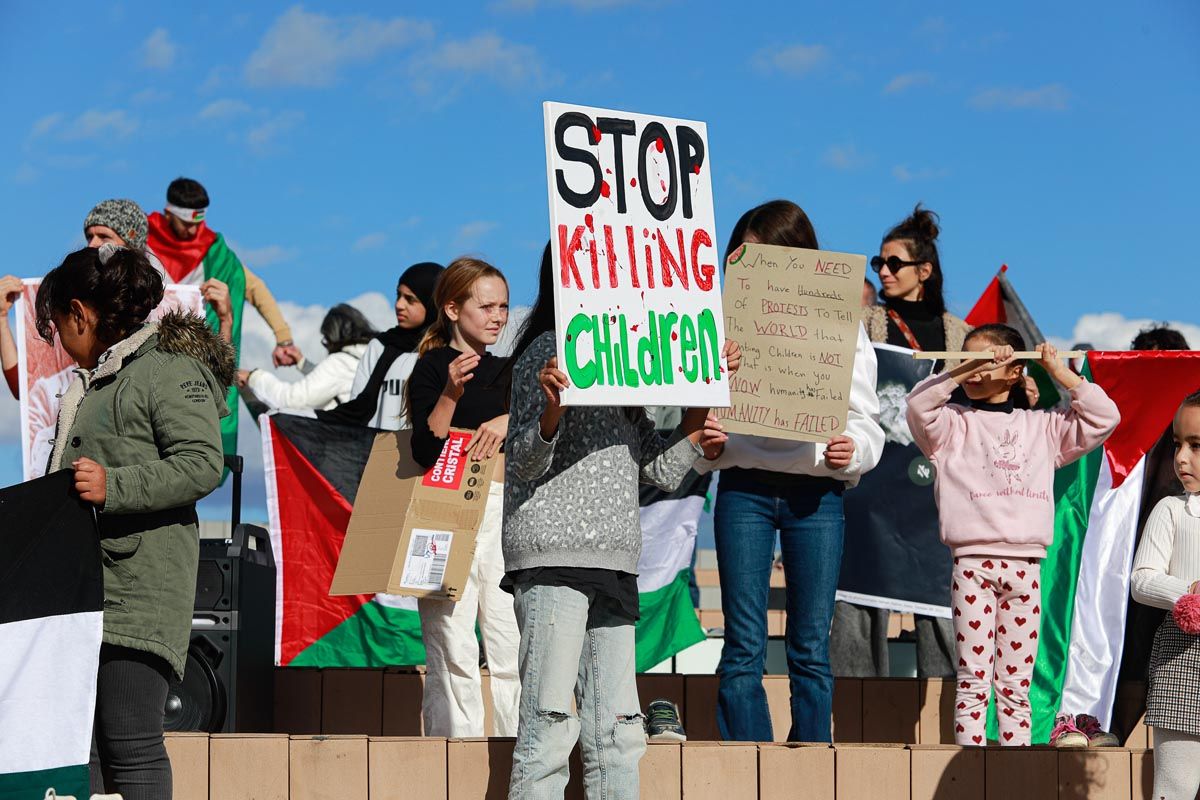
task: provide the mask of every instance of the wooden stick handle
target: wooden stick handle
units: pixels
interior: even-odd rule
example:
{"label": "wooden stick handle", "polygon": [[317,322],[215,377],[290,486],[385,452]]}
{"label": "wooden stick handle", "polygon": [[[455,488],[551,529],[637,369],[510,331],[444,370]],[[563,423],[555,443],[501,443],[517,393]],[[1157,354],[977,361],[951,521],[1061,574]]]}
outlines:
{"label": "wooden stick handle", "polygon": [[[915,351],[912,356],[918,360],[966,360],[989,359],[995,357],[992,351]],[[1019,359],[1041,359],[1041,353],[1037,351],[1018,351],[1013,353],[1013,357]],[[1058,351],[1057,358],[1064,359],[1085,357],[1088,351]]]}

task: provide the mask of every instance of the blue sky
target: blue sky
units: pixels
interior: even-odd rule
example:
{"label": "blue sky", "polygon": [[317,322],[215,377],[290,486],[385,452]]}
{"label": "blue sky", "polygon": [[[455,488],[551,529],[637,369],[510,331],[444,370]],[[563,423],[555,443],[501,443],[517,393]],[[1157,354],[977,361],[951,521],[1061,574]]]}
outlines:
{"label": "blue sky", "polygon": [[81,219],[97,200],[131,196],[148,209],[160,208],[168,181],[181,174],[202,180],[214,200],[208,217],[283,301],[327,305],[373,291],[389,293],[407,263],[473,252],[489,258],[510,276],[515,304],[528,303],[547,222],[541,102],[548,99],[705,120],[708,124],[718,230],[722,243],[740,212],[773,196],[793,199],[809,212],[824,248],[871,254],[887,229],[921,200],[943,216],[942,259],[951,309],[965,313],[1002,261],[1044,332],[1069,340],[1088,319],[1197,321],[1195,268],[1186,262],[1200,213],[1200,162],[1194,145],[1200,116],[1200,6],[1188,0],[1152,3],[848,3],[834,4],[499,0],[475,4],[319,3],[198,3],[5,3],[0,15],[0,60],[5,124],[0,128],[0,213],[8,233],[6,271],[39,275],[81,243]]}

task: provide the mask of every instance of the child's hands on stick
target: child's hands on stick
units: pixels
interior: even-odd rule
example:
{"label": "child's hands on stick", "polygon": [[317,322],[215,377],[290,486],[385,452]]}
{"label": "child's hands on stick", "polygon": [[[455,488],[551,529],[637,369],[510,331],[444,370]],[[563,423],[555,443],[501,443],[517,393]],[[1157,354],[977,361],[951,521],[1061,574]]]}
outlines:
{"label": "child's hands on stick", "polygon": [[1035,348],[1041,355],[1039,363],[1046,372],[1059,384],[1069,390],[1083,382],[1082,378],[1071,371],[1067,363],[1059,358],[1057,348],[1048,342],[1043,342]]}

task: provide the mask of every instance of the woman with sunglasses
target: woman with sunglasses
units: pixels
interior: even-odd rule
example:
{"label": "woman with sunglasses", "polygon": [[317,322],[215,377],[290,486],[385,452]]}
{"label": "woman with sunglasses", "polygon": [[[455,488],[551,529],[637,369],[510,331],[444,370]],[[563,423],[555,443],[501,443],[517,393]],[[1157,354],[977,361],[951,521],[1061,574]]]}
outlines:
{"label": "woman with sunglasses", "polygon": [[[971,326],[946,310],[943,294],[943,277],[937,246],[939,231],[937,214],[918,204],[911,215],[892,228],[883,238],[878,255],[869,260],[871,269],[879,275],[881,304],[864,308],[864,321],[870,341],[927,351],[960,351]],[[890,611],[837,602],[835,610],[830,645],[834,673],[840,677],[888,677],[890,673],[887,644],[887,630]],[[954,676],[954,632],[950,619],[916,616],[917,649],[918,677]]]}

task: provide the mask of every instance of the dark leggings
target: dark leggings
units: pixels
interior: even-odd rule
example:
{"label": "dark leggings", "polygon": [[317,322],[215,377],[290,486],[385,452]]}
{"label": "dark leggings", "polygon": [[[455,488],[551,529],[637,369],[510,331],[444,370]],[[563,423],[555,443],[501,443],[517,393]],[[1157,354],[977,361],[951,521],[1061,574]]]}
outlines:
{"label": "dark leggings", "polygon": [[163,738],[164,711],[171,671],[167,662],[160,657],[137,650],[105,644],[101,646],[91,760],[91,792],[102,794],[106,791],[120,793],[125,800],[170,800],[172,793],[172,773]]}

